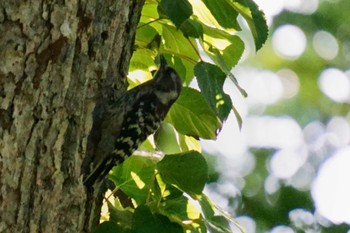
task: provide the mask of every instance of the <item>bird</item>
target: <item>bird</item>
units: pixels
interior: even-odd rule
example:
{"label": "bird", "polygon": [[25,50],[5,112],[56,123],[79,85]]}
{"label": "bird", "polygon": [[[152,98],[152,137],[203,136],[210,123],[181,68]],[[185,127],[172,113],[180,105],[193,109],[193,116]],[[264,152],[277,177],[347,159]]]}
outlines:
{"label": "bird", "polygon": [[105,104],[103,108],[94,110],[93,125],[92,130],[99,128],[98,135],[90,135],[90,139],[97,140],[97,146],[91,151],[92,157],[88,161],[88,165],[89,169],[85,169],[83,181],[84,185],[91,186],[96,182],[105,179],[111,169],[115,166],[122,163],[146,140],[148,136],[152,134],[158,129],[165,117],[171,107],[178,98],[181,92],[182,86],[182,81],[176,70],[168,65],[163,55],[161,55],[159,68],[154,75],[152,79],[131,89],[111,103]]}

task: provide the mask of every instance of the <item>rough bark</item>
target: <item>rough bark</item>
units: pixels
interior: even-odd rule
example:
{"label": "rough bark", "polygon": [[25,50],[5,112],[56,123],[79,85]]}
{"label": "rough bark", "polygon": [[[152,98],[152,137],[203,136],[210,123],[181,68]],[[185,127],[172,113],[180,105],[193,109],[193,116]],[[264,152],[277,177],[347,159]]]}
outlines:
{"label": "rough bark", "polygon": [[0,232],[83,232],[91,229],[83,229],[89,219],[86,190],[82,183],[81,167],[86,151],[87,139],[92,123],[91,113],[95,106],[97,98],[115,95],[113,87],[120,92],[125,91],[127,69],[131,55],[135,32],[144,0],[122,0],[40,1],[1,0],[0,5]]}

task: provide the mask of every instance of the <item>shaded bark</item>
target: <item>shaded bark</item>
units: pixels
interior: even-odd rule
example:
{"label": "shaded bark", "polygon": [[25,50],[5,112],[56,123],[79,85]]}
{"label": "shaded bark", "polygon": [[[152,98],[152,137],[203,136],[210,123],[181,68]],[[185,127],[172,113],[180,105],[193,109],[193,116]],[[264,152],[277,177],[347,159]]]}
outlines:
{"label": "shaded bark", "polygon": [[[99,198],[93,195],[87,195],[86,190],[82,183],[81,167],[86,151],[87,140],[92,124],[92,112],[97,102],[100,103],[126,90],[126,76],[129,62],[132,52],[135,32],[144,0],[92,1],[24,1],[2,0],[0,4],[0,232],[77,232],[90,231],[92,226],[91,218],[98,219],[98,213],[91,215],[88,203]],[[95,210],[99,208],[99,203],[95,203]],[[84,225],[89,227],[83,231]]]}

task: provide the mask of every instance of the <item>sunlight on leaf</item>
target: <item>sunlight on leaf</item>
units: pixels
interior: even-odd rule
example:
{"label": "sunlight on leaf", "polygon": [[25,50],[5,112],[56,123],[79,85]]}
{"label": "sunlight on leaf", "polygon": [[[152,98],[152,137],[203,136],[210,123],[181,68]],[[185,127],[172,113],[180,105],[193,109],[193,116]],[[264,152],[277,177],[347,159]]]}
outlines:
{"label": "sunlight on leaf", "polygon": [[215,18],[220,25],[224,28],[233,28],[240,31],[240,27],[237,21],[237,18],[238,14],[231,5],[227,3],[226,0],[214,0],[216,1],[210,0],[202,0],[206,6]]}
{"label": "sunlight on leaf", "polygon": [[211,109],[217,113],[221,121],[225,121],[227,118],[232,108],[232,102],[229,96],[223,91],[223,87],[226,76],[218,67],[210,63],[200,62],[195,67],[195,75],[197,78],[198,84],[200,88],[202,93]]}
{"label": "sunlight on leaf", "polygon": [[152,184],[154,179],[155,173],[156,161],[155,159],[143,156],[139,156],[133,155],[127,159],[124,163],[118,166],[113,168],[110,174],[110,178],[115,184],[119,188],[125,193],[132,198],[139,204],[145,202],[148,193],[148,189]]}
{"label": "sunlight on leaf", "polygon": [[217,28],[220,28],[220,24],[216,21],[215,17],[213,16],[205,5],[201,0],[190,0],[188,1],[192,4],[194,13],[198,18],[200,21],[201,22],[209,26]]}
{"label": "sunlight on leaf", "polygon": [[201,149],[200,142],[196,139],[190,136],[183,135],[185,136],[180,137],[180,144],[183,151],[190,151],[192,150],[200,152],[202,151]]}
{"label": "sunlight on leaf", "polygon": [[259,9],[255,2],[251,0],[239,0],[233,1],[227,0],[229,4],[241,14],[247,22],[249,26],[255,41],[256,51],[257,51],[262,47],[266,40],[268,35],[268,29],[264,13],[260,10]]}
{"label": "sunlight on leaf", "polygon": [[172,107],[169,112],[166,118],[168,122],[172,123],[177,131],[183,134],[195,137],[199,137],[207,139],[212,139],[216,138],[216,134],[217,130],[221,128],[221,122],[214,112],[211,110],[203,97],[197,90],[189,88],[183,88],[183,89],[179,98]]}
{"label": "sunlight on leaf", "polygon": [[182,151],[179,145],[179,136],[175,129],[171,124],[167,123],[162,123],[161,127],[158,129],[154,136],[156,145],[158,149],[160,149],[166,154],[178,153]]}
{"label": "sunlight on leaf", "polygon": [[196,197],[201,194],[205,184],[208,179],[208,169],[207,164],[203,156],[197,152],[193,151],[179,154],[165,155],[165,157],[157,164],[157,168],[162,178],[166,183],[174,185],[185,192],[194,197]]}
{"label": "sunlight on leaf", "polygon": [[133,179],[136,185],[139,189],[143,189],[145,186],[145,184],[142,180],[139,175],[138,176],[135,172],[131,172],[130,174],[132,179]]}

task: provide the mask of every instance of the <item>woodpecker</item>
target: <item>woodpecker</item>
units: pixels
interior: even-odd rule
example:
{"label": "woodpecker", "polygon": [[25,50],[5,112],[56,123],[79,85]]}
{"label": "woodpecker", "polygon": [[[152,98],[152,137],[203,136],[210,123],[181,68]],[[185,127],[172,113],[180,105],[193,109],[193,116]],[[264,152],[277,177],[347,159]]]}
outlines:
{"label": "woodpecker", "polygon": [[160,55],[160,67],[152,79],[128,91],[115,101],[106,105],[102,111],[97,110],[94,117],[93,128],[99,127],[100,133],[98,137],[98,144],[93,152],[93,156],[89,161],[89,169],[85,172],[83,180],[86,186],[91,186],[96,182],[105,178],[111,169],[116,165],[120,164],[132,154],[147,137],[155,132],[161,124],[173,103],[176,101],[180,94],[182,86],[182,82],[180,77],[176,71],[167,64],[164,57]]}

